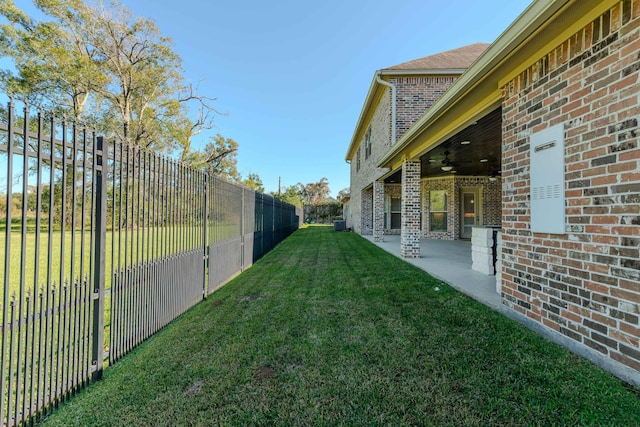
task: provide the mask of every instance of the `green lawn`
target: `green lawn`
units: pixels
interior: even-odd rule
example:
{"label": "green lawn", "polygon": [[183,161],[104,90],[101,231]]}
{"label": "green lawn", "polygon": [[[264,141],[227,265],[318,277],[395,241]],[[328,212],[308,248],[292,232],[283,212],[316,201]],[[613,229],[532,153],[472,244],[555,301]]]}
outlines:
{"label": "green lawn", "polygon": [[[188,233],[186,228],[174,227],[158,227],[156,228],[146,228],[141,231],[124,230],[114,233],[109,230],[106,232],[105,281],[106,289],[110,289],[111,283],[112,264],[116,269],[126,263],[129,267],[153,251],[154,259],[167,254],[189,249],[187,242],[199,243],[202,239],[199,233]],[[49,236],[52,240],[51,275],[53,283],[59,284],[60,276],[62,233],[54,230],[50,235],[44,227],[40,236],[38,260],[39,287],[45,286],[47,272]],[[91,236],[89,231],[76,230],[73,234],[75,245],[73,256],[74,264],[74,278],[80,277],[80,265],[82,259],[84,276],[88,276],[91,257]],[[9,294],[20,294],[20,274],[22,243],[22,236],[18,226],[13,228],[10,236],[11,254],[10,252],[11,276]],[[36,241],[35,224],[29,223],[25,241],[26,257],[24,279],[26,289],[33,290],[36,264],[35,259]],[[213,242],[238,235],[238,226],[233,224],[209,224],[210,236],[208,241]],[[64,259],[65,279],[70,278],[72,231],[66,231],[64,241],[65,255]],[[0,260],[4,261],[6,250],[6,230],[0,226]],[[4,281],[4,265],[0,265],[0,296]],[[81,251],[84,236],[84,252]],[[0,297],[0,310],[2,306],[2,298]]]}
{"label": "green lawn", "polygon": [[330,227],[307,227],[298,231],[253,266],[105,372],[104,379],[70,400],[45,421],[44,425],[128,426],[221,425],[479,425],[638,425],[640,418],[639,391],[509,319],[472,300],[353,233],[334,233]]}

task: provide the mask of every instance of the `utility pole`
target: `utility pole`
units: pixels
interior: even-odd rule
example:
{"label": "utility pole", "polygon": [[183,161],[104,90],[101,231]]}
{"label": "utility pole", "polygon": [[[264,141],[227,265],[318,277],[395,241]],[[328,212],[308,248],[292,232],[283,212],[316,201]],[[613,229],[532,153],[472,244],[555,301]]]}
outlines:
{"label": "utility pole", "polygon": [[280,198],[281,192],[281,178],[279,175],[278,190],[278,195]]}

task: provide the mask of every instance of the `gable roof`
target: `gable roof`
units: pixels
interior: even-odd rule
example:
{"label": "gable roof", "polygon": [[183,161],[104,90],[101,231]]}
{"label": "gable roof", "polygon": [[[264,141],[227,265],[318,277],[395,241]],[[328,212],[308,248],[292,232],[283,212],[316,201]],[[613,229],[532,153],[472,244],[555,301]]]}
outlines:
{"label": "gable roof", "polygon": [[363,124],[368,110],[373,107],[375,97],[378,92],[384,89],[379,81],[384,77],[388,78],[392,76],[431,75],[462,75],[468,67],[480,57],[491,44],[478,42],[473,44],[435,54],[376,71],[373,78],[366,98],[352,136],[345,158],[349,162],[355,155],[356,148],[358,147],[358,136]]}
{"label": "gable roof", "polygon": [[[532,64],[531,52],[548,51],[550,42],[555,42],[559,37],[593,21],[594,17],[586,14],[584,10],[612,7],[616,0],[593,2],[589,1],[579,2],[568,0],[535,0],[447,90],[413,125],[377,163],[377,167],[395,171],[406,153],[412,152],[414,156],[419,156],[427,150],[443,141],[443,136],[462,129],[469,124],[463,122],[473,115],[480,116],[497,107],[502,105],[503,97],[501,89],[508,80],[525,68],[523,64]],[[470,108],[476,110],[469,115]]]}
{"label": "gable roof", "polygon": [[479,42],[473,44],[442,52],[389,67],[383,70],[419,70],[454,69],[467,69],[491,44]]}

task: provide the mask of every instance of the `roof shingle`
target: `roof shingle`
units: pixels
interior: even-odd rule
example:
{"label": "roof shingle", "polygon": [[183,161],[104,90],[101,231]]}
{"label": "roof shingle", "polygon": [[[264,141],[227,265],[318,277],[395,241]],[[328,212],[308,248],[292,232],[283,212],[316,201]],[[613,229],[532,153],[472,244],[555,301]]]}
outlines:
{"label": "roof shingle", "polygon": [[427,70],[450,69],[467,69],[491,44],[479,42],[473,44],[435,54],[396,65],[387,68],[384,70]]}

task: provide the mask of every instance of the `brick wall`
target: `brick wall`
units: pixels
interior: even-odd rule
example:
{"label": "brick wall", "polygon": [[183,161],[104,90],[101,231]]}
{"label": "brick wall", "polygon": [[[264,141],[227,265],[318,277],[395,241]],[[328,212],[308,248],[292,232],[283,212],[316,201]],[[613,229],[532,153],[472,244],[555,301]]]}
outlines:
{"label": "brick wall", "polygon": [[401,243],[400,252],[402,257],[411,258],[415,258],[420,257],[420,218],[421,194],[420,183],[421,165],[420,161],[412,161],[404,160],[402,167],[402,214]]}
{"label": "brick wall", "polygon": [[426,110],[432,106],[457,79],[459,76],[423,76],[419,77],[405,77],[393,78],[389,81],[396,86],[397,101],[396,112],[396,125],[397,139],[400,139],[405,132],[423,115]]}
{"label": "brick wall", "polygon": [[[503,302],[517,311],[568,337],[634,369],[640,370],[640,151],[638,144],[640,109],[640,0],[621,1],[612,9],[562,43],[542,58],[534,58],[532,65],[503,88],[503,229],[502,292]],[[529,147],[531,134],[559,123],[565,124],[565,165],[566,233],[557,235],[530,232],[530,214]]]}
{"label": "brick wall", "polygon": [[391,100],[390,91],[386,90],[377,107],[370,122],[365,129],[364,134],[370,125],[371,129],[371,140],[372,144],[371,155],[367,158],[364,148],[364,135],[360,142],[360,167],[358,171],[356,157],[351,162],[350,169],[351,209],[351,220],[347,222],[347,226],[352,228],[360,234],[372,234],[373,230],[372,220],[373,216],[373,193],[369,186],[386,171],[375,166],[377,162],[388,150],[391,145],[390,140],[391,130]]}
{"label": "brick wall", "polygon": [[[482,220],[480,225],[500,225],[501,218],[502,189],[500,179],[494,182],[490,181],[488,177],[447,176],[438,178],[425,179],[422,184],[423,196],[423,236],[434,239],[453,240],[460,238],[460,191],[462,187],[481,187],[482,210],[481,214]],[[448,208],[447,215],[447,232],[430,232],[429,203],[429,192],[435,190],[446,190]]]}
{"label": "brick wall", "polygon": [[362,191],[361,198],[361,228],[360,233],[363,235],[373,235],[373,191],[372,186]]}
{"label": "brick wall", "polygon": [[383,241],[384,225],[384,196],[385,188],[384,182],[380,180],[376,180],[373,184],[373,231],[374,241]]}
{"label": "brick wall", "polygon": [[[369,190],[363,191],[387,171],[375,167],[376,162],[392,147],[391,134],[391,90],[385,87],[384,92],[365,131],[370,125],[371,133],[372,151],[370,157],[366,157],[364,147],[364,135],[360,142],[360,165],[359,170],[356,158],[351,162],[350,177],[351,188],[350,216],[347,220],[347,226],[352,228],[360,234],[373,234],[373,202],[365,199],[372,197],[373,192]],[[393,78],[389,81],[396,86],[396,114],[397,140],[402,136],[444,92],[456,79],[456,76],[426,76],[424,77],[403,77]],[[386,227],[388,234],[399,232]]]}

